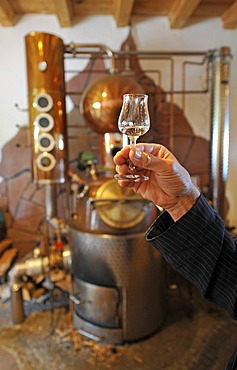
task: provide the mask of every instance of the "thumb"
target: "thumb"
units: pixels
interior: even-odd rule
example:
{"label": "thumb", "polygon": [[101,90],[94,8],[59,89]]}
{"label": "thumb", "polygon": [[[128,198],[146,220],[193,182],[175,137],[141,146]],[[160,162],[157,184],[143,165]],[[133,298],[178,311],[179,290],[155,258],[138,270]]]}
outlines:
{"label": "thumb", "polygon": [[136,148],[132,148],[132,149],[130,152],[129,156],[133,163],[141,168],[147,169],[151,169],[154,168],[155,162],[157,162],[157,158],[154,156],[140,150]]}

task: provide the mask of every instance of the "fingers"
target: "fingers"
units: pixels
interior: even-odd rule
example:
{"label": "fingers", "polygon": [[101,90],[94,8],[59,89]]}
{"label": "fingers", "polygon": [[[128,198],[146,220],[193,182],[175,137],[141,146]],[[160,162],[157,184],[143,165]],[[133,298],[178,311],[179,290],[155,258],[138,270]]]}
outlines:
{"label": "fingers", "polygon": [[116,172],[123,174],[124,174],[128,171],[128,167],[127,163],[124,163],[120,165],[118,163],[115,168],[116,170]]}
{"label": "fingers", "polygon": [[120,173],[126,173],[127,171],[128,163],[128,159],[130,159],[135,165],[139,165],[140,168],[149,168],[150,165],[152,160],[151,156],[149,153],[143,152],[139,150],[136,148],[132,148],[132,149],[128,147],[127,150],[124,150],[116,154],[114,158],[114,162],[116,165],[116,171]]}
{"label": "fingers", "polygon": [[150,168],[153,160],[152,157],[155,158],[148,153],[142,151],[137,148],[132,148],[129,154],[130,159],[134,162],[132,163],[139,165],[139,167],[144,168]]}
{"label": "fingers", "polygon": [[133,151],[133,149],[137,149],[139,154],[139,151],[142,152],[149,154],[154,153],[152,152],[157,152],[159,147],[161,147],[160,145],[156,144],[147,144],[139,143],[132,147],[131,146],[127,146],[116,153],[113,160],[114,160],[115,165],[121,165],[127,162],[128,159],[130,155],[130,151]]}
{"label": "fingers", "polygon": [[114,158],[114,162],[116,166],[116,171],[122,174],[127,172],[128,162],[129,158],[132,162],[132,163],[141,169],[157,171],[161,172],[165,164],[166,163],[162,160],[167,157],[172,156],[170,152],[163,146],[158,144],[145,143],[140,143],[133,146],[127,146],[117,153]]}
{"label": "fingers", "polygon": [[115,164],[116,165],[120,166],[127,162],[127,161],[129,157],[130,148],[131,147],[127,146],[118,152],[116,154],[113,159],[113,160]]}

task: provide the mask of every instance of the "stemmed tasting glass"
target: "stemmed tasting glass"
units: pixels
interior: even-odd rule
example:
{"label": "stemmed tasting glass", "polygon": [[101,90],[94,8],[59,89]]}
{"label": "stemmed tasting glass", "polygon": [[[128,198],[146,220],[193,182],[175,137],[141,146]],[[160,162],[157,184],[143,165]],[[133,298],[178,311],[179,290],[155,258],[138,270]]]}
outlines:
{"label": "stemmed tasting glass", "polygon": [[[120,131],[124,134],[128,136],[130,146],[135,145],[138,138],[148,132],[150,125],[150,120],[148,108],[148,95],[144,94],[124,94],[123,97],[123,102],[121,111],[119,116],[118,123],[118,127]],[[117,173],[114,177],[118,180],[133,181],[137,182],[140,181],[145,181],[149,179],[148,177],[139,173],[139,169],[129,160],[128,165],[129,165],[128,172],[122,175]]]}

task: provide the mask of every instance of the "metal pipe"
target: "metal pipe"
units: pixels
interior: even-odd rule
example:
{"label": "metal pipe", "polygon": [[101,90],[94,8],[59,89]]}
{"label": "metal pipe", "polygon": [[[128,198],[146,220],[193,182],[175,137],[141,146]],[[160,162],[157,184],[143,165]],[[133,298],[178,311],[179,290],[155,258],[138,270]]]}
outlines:
{"label": "metal pipe", "polygon": [[57,215],[57,197],[56,184],[48,183],[50,184],[45,184],[45,204],[46,220],[48,221],[50,220]]}
{"label": "metal pipe", "polygon": [[210,160],[209,198],[212,203],[213,207],[224,220],[225,217],[225,209],[224,205],[225,197],[225,186],[228,174],[229,148],[229,84],[230,62],[231,56],[229,47],[223,47],[218,50],[213,50],[210,54],[210,58],[212,65],[212,83],[211,106],[211,137]]}
{"label": "metal pipe", "polygon": [[[199,56],[201,57],[207,55],[207,51],[180,51],[182,52],[176,51],[153,51],[149,50],[145,51],[114,51],[103,45],[101,46],[105,47],[108,51],[108,49],[112,52],[114,57],[141,56],[149,59],[153,57],[156,58],[160,56],[162,57],[185,56]],[[99,47],[102,45],[84,44],[86,45],[80,44],[69,44],[65,46],[65,54],[71,54],[73,58],[79,55],[85,55],[89,54],[89,55],[98,57],[99,56],[105,56],[110,57],[107,51],[105,52],[91,51],[90,47],[94,48]],[[81,50],[76,49],[77,47]]]}
{"label": "metal pipe", "polygon": [[206,67],[206,87],[205,89],[197,90],[186,90],[186,75],[185,70],[186,72],[186,66],[189,65],[203,66],[206,61],[206,57],[205,56],[201,62],[187,61],[183,62],[182,67],[182,93],[183,91],[182,98],[182,108],[184,113],[185,111],[185,98],[186,98],[185,94],[190,93],[207,93],[208,91],[208,67]]}
{"label": "metal pipe", "polygon": [[25,275],[33,277],[42,274],[49,273],[50,269],[50,266],[56,265],[59,266],[63,266],[65,272],[71,271],[71,252],[69,246],[65,245],[62,252],[56,255],[53,251],[50,255],[50,257],[36,257],[28,259],[23,262],[19,262],[14,265],[8,274],[8,278],[11,291],[11,298],[12,320],[14,324],[18,324],[24,321],[25,315],[24,310],[24,306],[22,292],[22,288],[24,284],[22,277]]}
{"label": "metal pipe", "polygon": [[[88,54],[88,48],[89,50],[94,49],[99,49],[101,54],[101,50],[102,51],[109,57],[111,65],[110,68],[110,72],[112,75],[115,71],[115,63],[114,52],[107,46],[103,44],[81,44],[73,43],[65,45],[65,53],[69,53],[73,55],[74,57],[80,52],[85,53],[86,49]],[[92,53],[91,51],[90,54]],[[84,48],[84,52],[83,50]]]}
{"label": "metal pipe", "polygon": [[22,293],[22,289],[23,285],[22,276],[25,275],[31,276],[35,276],[48,271],[49,269],[49,257],[44,257],[42,258],[37,258],[29,259],[23,262],[16,263],[13,267],[8,273],[9,283],[11,291],[12,320],[14,324],[18,324],[24,321],[24,317],[25,317],[23,300]]}
{"label": "metal pipe", "polygon": [[23,322],[25,318],[24,306],[23,301],[22,292],[22,288],[17,285],[15,286],[13,286],[11,292],[11,303],[12,311],[11,309],[12,315],[12,320],[14,324],[18,324]]}

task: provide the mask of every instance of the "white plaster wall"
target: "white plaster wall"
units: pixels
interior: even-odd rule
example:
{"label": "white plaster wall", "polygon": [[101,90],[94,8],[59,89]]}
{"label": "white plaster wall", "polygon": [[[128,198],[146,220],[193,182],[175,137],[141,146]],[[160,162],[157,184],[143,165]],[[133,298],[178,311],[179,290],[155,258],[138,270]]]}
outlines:
{"label": "white plaster wall", "polygon": [[[24,36],[32,31],[47,32],[60,36],[66,44],[72,41],[79,43],[104,43],[113,50],[119,50],[122,42],[127,38],[129,27],[117,28],[112,17],[108,16],[98,16],[82,19],[80,23],[70,28],[61,28],[55,16],[41,15],[29,15],[22,18],[14,28],[0,28],[0,84],[1,88],[0,111],[0,160],[2,146],[17,133],[17,125],[25,125],[28,121],[28,113],[21,111],[14,106],[18,104],[21,109],[27,108],[27,89]],[[150,19],[134,18],[132,28],[133,36],[138,50],[171,51],[203,51],[224,46],[230,47],[233,57],[231,65],[231,89],[230,112],[230,156],[229,175],[227,183],[227,194],[230,204],[230,209],[228,218],[231,225],[237,226],[237,194],[236,190],[237,170],[237,127],[236,123],[237,117],[237,30],[224,30],[220,19],[209,20],[180,30],[170,30],[168,19],[164,17],[155,17]],[[194,103],[192,111],[186,114],[192,114],[192,121],[196,123],[193,128],[196,134],[207,137],[210,129],[203,124],[200,113]]]}

